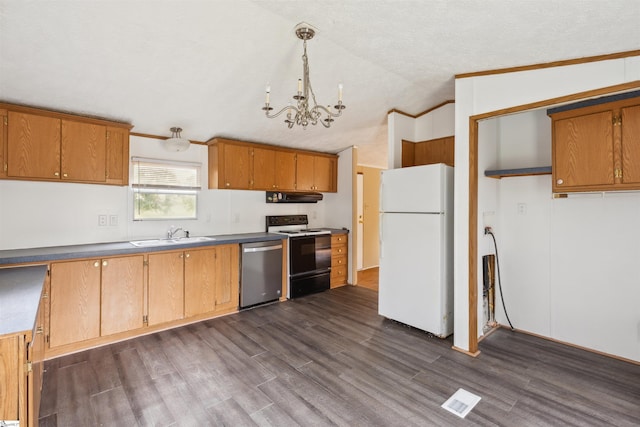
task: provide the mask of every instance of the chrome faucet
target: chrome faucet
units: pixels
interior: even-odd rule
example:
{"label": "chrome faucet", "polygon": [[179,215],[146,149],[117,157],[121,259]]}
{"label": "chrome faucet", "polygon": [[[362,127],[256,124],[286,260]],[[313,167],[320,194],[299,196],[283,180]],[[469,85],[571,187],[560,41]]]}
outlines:
{"label": "chrome faucet", "polygon": [[[178,231],[183,230],[181,226],[177,228],[173,226],[171,226],[167,232],[167,238],[169,239],[173,239],[175,235]],[[189,233],[187,232],[185,231],[185,233]]]}

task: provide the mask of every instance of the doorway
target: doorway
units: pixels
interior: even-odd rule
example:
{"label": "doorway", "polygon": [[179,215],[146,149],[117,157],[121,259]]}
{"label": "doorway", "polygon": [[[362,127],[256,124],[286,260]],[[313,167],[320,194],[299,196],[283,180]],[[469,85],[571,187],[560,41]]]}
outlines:
{"label": "doorway", "polygon": [[380,174],[382,169],[378,168],[359,165],[357,169],[356,193],[356,209],[357,239],[356,243],[358,256],[356,260],[357,272],[356,285],[376,290],[378,286],[379,244],[379,198]]}

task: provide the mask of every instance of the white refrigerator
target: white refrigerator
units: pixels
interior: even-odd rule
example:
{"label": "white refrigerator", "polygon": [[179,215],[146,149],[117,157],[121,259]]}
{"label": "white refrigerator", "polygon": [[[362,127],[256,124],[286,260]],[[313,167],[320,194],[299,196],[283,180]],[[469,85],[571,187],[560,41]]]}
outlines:
{"label": "white refrigerator", "polygon": [[381,184],[379,295],[379,314],[386,317],[431,333],[443,338],[453,334],[453,168],[443,163],[382,171]]}

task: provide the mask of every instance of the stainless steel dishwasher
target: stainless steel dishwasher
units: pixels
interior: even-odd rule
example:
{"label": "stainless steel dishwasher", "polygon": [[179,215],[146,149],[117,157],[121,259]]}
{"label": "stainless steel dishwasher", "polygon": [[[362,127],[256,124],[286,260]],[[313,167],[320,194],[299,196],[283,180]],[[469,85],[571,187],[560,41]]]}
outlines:
{"label": "stainless steel dishwasher", "polygon": [[282,283],[282,271],[283,257],[282,242],[277,240],[241,244],[241,249],[242,253],[241,260],[240,297],[240,308],[245,308],[279,299],[281,295]]}

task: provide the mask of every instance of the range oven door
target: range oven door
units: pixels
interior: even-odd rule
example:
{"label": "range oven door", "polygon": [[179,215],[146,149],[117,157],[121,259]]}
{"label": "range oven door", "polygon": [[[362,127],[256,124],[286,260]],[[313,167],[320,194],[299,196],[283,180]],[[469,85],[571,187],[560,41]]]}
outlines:
{"label": "range oven door", "polygon": [[290,278],[290,298],[296,298],[315,293],[321,292],[330,289],[330,271],[323,272],[309,275],[298,275],[300,276]]}
{"label": "range oven door", "polygon": [[329,234],[322,234],[322,235],[291,237],[289,241],[290,245],[289,251],[290,257],[290,274],[291,278],[301,275],[323,272],[330,270],[331,266],[331,238]]}

